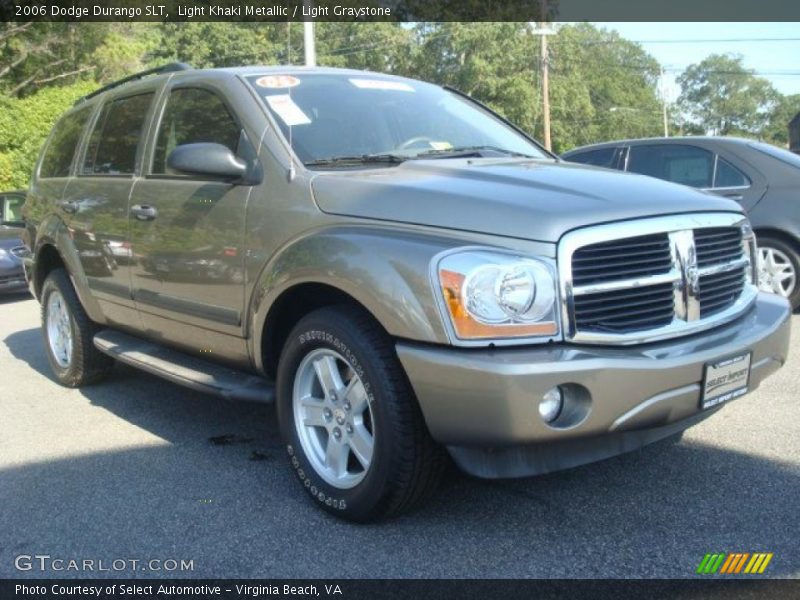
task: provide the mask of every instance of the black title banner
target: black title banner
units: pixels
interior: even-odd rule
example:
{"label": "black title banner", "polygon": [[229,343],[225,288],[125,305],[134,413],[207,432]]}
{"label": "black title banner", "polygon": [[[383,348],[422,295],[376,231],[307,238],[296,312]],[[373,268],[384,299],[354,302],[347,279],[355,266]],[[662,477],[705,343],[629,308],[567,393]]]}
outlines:
{"label": "black title banner", "polygon": [[282,22],[289,21],[393,21],[397,22],[438,21],[710,21],[800,21],[800,0],[605,0],[296,0],[154,0],[148,3],[137,0],[57,0],[49,1],[27,0],[0,0],[0,21],[144,21],[161,22],[226,21]]}
{"label": "black title banner", "polygon": [[146,580],[142,579],[40,580],[0,580],[0,599],[83,600],[89,598],[115,599],[134,598],[141,600],[167,599],[178,600],[202,598],[228,600],[323,598],[333,600],[379,600],[383,599],[446,600],[451,598],[461,600],[500,598],[507,600],[543,600],[558,598],[604,600],[623,600],[627,598],[694,599],[722,598],[726,600],[775,598],[790,599],[800,598],[800,581],[759,579],[630,580],[308,580]]}

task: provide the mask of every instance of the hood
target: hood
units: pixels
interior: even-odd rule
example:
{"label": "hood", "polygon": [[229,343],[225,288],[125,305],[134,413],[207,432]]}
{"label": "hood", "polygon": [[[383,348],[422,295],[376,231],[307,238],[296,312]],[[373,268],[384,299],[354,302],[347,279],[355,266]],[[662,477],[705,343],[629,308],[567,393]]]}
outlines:
{"label": "hood", "polygon": [[19,228],[0,226],[0,248],[8,249],[18,247],[24,245],[21,236],[22,230]]}
{"label": "hood", "polygon": [[707,211],[741,212],[740,206],[733,201],[653,178],[586,166],[546,160],[472,159],[409,160],[396,167],[368,170],[328,172],[317,174],[311,181],[313,194],[321,210],[333,214],[469,231],[555,243],[567,231],[585,226],[620,220],[680,213]]}

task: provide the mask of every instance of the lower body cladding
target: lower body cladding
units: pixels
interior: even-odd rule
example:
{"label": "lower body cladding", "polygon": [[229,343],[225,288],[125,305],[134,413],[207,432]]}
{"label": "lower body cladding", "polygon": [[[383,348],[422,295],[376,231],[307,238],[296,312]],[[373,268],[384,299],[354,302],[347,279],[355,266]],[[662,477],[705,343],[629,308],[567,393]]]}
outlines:
{"label": "lower body cladding", "polygon": [[[785,363],[788,354],[791,312],[785,299],[761,293],[751,310],[730,323],[693,336],[637,346],[582,346],[563,344],[523,348],[461,349],[424,346],[400,341],[396,349],[416,394],[430,432],[437,441],[446,446],[459,467],[472,475],[488,478],[521,477],[565,469],[624,453],[680,432],[713,414],[728,400],[753,389]],[[727,386],[712,385],[725,379],[733,382]]]}

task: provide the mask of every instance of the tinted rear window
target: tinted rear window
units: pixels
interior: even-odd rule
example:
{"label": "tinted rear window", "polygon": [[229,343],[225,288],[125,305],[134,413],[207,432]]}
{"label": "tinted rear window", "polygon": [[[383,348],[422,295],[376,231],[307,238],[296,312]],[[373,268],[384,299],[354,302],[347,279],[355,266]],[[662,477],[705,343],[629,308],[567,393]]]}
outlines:
{"label": "tinted rear window", "polygon": [[91,107],[87,107],[65,116],[55,125],[53,136],[44,154],[40,170],[40,177],[44,178],[61,177],[69,176],[74,155],[85,125],[91,113]]}
{"label": "tinted rear window", "polygon": [[572,162],[608,168],[615,168],[615,160],[616,147],[608,147],[584,152],[580,152],[566,156],[565,159]]}
{"label": "tinted rear window", "polygon": [[629,152],[628,171],[650,176],[681,184],[698,188],[704,188],[711,187],[714,168],[714,155],[705,149],[689,145],[668,144],[658,145],[650,145],[632,146]]}
{"label": "tinted rear window", "polygon": [[103,107],[89,141],[82,171],[84,175],[106,174],[111,175],[128,175],[134,172],[138,150],[147,113],[154,95],[150,93],[112,100]]}

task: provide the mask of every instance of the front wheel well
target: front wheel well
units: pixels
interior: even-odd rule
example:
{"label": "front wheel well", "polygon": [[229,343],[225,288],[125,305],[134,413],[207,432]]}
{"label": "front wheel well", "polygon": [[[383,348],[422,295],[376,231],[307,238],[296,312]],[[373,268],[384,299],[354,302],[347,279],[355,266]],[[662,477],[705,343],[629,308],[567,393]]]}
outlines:
{"label": "front wheel well", "polygon": [[37,298],[41,297],[41,289],[44,281],[51,271],[57,268],[62,268],[66,269],[65,264],[58,250],[53,245],[47,244],[41,247],[36,257],[34,276],[33,280],[34,284],[34,290]]}
{"label": "front wheel well", "polygon": [[275,377],[280,356],[283,347],[291,331],[301,318],[313,311],[326,306],[337,305],[346,305],[353,306],[372,316],[369,310],[353,297],[339,289],[325,284],[315,283],[304,283],[295,286],[285,291],[271,306],[264,325],[261,344],[261,348],[264,370],[270,376]]}

